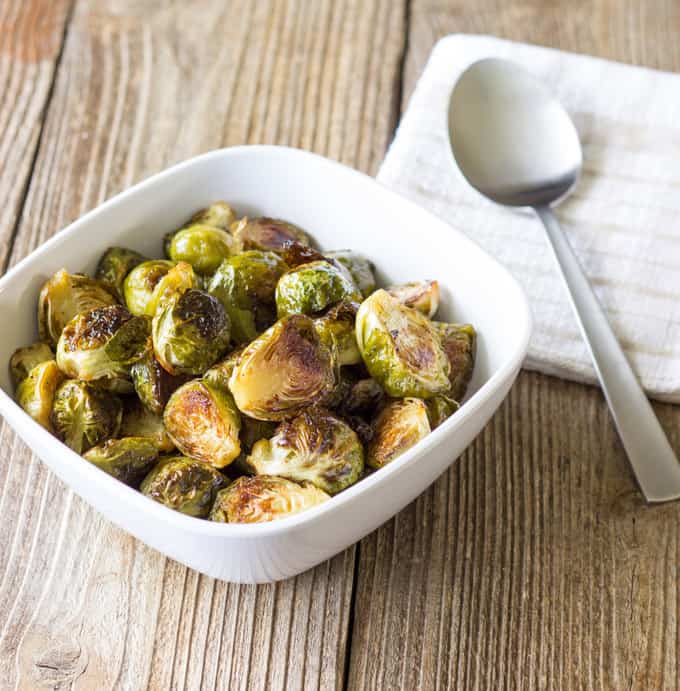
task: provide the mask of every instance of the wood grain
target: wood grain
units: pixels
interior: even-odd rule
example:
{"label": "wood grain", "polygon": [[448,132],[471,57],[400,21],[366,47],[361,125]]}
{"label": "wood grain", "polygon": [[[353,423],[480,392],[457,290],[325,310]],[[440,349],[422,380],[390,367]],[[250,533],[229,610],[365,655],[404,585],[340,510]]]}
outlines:
{"label": "wood grain", "polygon": [[[495,418],[449,472],[404,512],[360,543],[348,688],[357,689],[680,689],[680,506],[643,507],[599,390],[524,372]],[[436,39],[451,32],[487,33],[661,68],[680,70],[680,54],[674,37],[680,29],[678,3],[501,1],[489,0],[476,3],[412,0],[402,105],[405,105]],[[680,452],[680,408],[660,405],[654,406],[676,450]]]}
{"label": "wood grain", "polygon": [[[391,133],[405,30],[403,6],[390,0],[335,2],[204,0],[194,3],[167,3],[160,0],[94,0],[76,3],[10,261],[15,263],[53,233],[106,198],[174,162],[209,149],[230,144],[273,142],[309,148],[374,173]],[[66,488],[3,426],[0,430],[2,469],[0,484],[0,688],[155,689],[254,689],[339,688],[343,686],[354,563],[354,548],[296,579],[267,587],[240,587],[211,580],[162,557],[104,521]]]}
{"label": "wood grain", "polygon": [[54,78],[55,66],[58,61],[71,0],[4,0],[0,5],[0,160],[2,164],[0,168],[0,267],[4,270],[11,241],[32,168],[44,117],[44,113]]}

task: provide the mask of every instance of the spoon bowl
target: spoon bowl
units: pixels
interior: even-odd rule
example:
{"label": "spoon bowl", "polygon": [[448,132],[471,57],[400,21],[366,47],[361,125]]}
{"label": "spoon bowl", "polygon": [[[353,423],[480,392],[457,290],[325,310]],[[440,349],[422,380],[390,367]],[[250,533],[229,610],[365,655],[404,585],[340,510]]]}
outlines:
{"label": "spoon bowl", "polygon": [[494,202],[513,207],[531,207],[542,223],[569,296],[578,325],[591,356],[621,440],[642,493],[648,502],[661,502],[680,498],[680,465],[601,308],[551,208],[555,203],[568,194],[577,182],[582,164],[582,151],[576,130],[566,111],[541,83],[513,62],[492,58],[473,63],[460,77],[451,94],[448,116],[449,138],[454,159],[467,182],[481,194]]}
{"label": "spoon bowl", "polygon": [[582,152],[577,132],[569,116],[561,105],[540,82],[519,67],[505,60],[490,58],[475,62],[461,75],[451,95],[448,116],[451,148],[457,164],[469,184],[486,197],[502,205],[524,207],[551,204],[568,194],[577,182],[582,164]]}

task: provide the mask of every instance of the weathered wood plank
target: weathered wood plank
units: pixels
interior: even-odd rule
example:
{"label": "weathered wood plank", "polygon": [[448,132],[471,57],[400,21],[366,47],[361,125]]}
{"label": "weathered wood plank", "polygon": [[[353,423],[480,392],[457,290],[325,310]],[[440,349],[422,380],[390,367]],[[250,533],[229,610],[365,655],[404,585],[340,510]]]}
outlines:
{"label": "weathered wood plank", "polygon": [[[400,515],[360,543],[348,687],[354,689],[515,688],[530,689],[678,689],[680,644],[680,505],[645,508],[640,501],[600,391],[525,372],[490,425],[448,473]],[[680,69],[680,55],[675,38],[680,26],[677,3],[546,2],[441,2],[413,0],[403,94],[405,103],[436,39],[450,32],[488,33],[668,69]],[[680,408],[655,405],[676,450],[680,451]]]}
{"label": "weathered wood plank", "polygon": [[[308,147],[374,173],[391,133],[390,101],[397,85],[404,30],[403,4],[385,0],[344,2],[287,0],[180,3],[90,0],[76,5],[10,263],[14,263],[53,233],[110,195],[178,160],[215,147],[248,142],[272,142]],[[353,548],[294,580],[267,587],[236,587],[205,578],[150,550],[104,521],[55,479],[4,426],[0,431],[3,468],[0,487],[0,688],[72,687],[85,689],[340,688],[343,682],[354,559]]]}
{"label": "weathered wood plank", "polygon": [[72,0],[6,0],[0,4],[0,160],[3,164],[0,168],[0,267],[5,268],[7,256],[30,174],[43,121],[45,107],[53,81],[55,68],[64,38],[64,29]]}

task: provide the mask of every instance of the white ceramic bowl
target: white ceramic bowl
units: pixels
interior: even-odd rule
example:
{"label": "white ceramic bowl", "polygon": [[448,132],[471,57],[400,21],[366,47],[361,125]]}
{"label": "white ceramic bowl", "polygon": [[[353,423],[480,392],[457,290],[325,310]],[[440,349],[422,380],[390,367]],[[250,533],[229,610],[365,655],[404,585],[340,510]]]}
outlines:
{"label": "white ceramic bowl", "polygon": [[258,525],[218,524],[185,516],[150,500],[86,462],[31,419],[14,403],[6,364],[0,365],[0,412],[35,453],[69,486],[110,520],[157,550],[212,577],[239,582],[266,582],[289,577],[320,563],[365,536],[407,505],[451,465],[484,426],[505,397],[523,361],[530,332],[530,313],[523,292],[508,272],[470,240],[434,216],[376,183],[373,179],[334,162],[306,152],[281,147],[249,146],[214,151],[170,168],[106,202],[52,238],[0,279],[0,311],[3,335],[0,347],[0,363],[7,363],[13,350],[36,339],[36,301],[41,284],[56,270],[93,271],[98,257],[110,245],[128,246],[151,256],[162,256],[161,237],[198,209],[217,199],[226,199],[242,214],[283,217],[308,230],[323,249],[355,248],[375,261],[380,283],[436,278],[442,287],[441,319],[474,323],[479,333],[477,361],[468,399],[457,413],[417,445],[394,462],[320,506],[281,521]]}

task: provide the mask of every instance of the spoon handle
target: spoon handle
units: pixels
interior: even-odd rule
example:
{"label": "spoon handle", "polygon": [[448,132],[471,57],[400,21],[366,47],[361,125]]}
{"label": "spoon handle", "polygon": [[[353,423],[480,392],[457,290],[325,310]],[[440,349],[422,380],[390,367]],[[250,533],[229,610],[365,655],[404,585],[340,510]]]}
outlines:
{"label": "spoon handle", "polygon": [[589,350],[617,429],[638,483],[647,502],[662,502],[680,498],[680,465],[648,400],[636,378],[578,261],[552,210],[545,205],[534,209],[545,227],[556,261],[560,268],[580,330]]}

